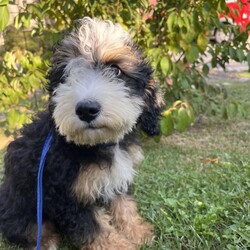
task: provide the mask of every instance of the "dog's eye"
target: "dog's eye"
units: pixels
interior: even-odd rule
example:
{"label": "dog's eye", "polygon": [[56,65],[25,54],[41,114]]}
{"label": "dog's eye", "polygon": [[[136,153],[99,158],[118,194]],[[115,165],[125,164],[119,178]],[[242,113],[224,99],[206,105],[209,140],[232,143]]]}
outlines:
{"label": "dog's eye", "polygon": [[116,65],[115,64],[111,64],[110,67],[116,76],[119,77],[122,73],[121,69]]}

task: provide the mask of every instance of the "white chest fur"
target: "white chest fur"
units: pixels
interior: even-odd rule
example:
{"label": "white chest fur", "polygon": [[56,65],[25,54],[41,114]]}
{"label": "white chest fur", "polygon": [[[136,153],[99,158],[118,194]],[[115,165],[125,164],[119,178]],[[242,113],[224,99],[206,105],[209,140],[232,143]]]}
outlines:
{"label": "white chest fur", "polygon": [[[114,198],[115,195],[127,192],[129,186],[132,182],[135,174],[134,165],[134,151],[133,154],[121,149],[117,144],[114,149],[114,155],[113,162],[111,167],[105,166],[101,166],[94,164],[90,165],[87,170],[83,168],[72,186],[73,191],[79,202],[85,203],[90,202],[94,202],[96,199],[101,198],[105,201],[107,201]],[[136,152],[141,155],[141,151]]]}

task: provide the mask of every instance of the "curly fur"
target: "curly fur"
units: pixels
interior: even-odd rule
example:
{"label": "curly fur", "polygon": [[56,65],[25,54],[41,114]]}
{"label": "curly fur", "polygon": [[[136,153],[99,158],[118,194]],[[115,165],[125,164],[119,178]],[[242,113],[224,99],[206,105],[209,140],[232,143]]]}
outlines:
{"label": "curly fur", "polygon": [[[29,249],[35,249],[35,235],[30,228],[36,228],[36,182],[39,162],[43,145],[50,130],[53,135],[53,141],[46,158],[43,180],[43,217],[44,221],[43,230],[42,249],[58,249],[60,235],[67,235],[79,249],[135,249],[149,238],[151,227],[145,224],[136,211],[134,203],[128,202],[121,198],[122,203],[117,202],[118,197],[129,197],[135,171],[135,168],[143,157],[137,141],[137,132],[139,128],[151,136],[159,133],[158,120],[160,112],[156,99],[156,90],[152,80],[152,70],[147,61],[141,54],[133,42],[128,32],[124,31],[119,25],[97,19],[83,18],[80,22],[79,27],[66,36],[55,48],[52,67],[48,79],[48,89],[50,96],[49,107],[47,111],[39,113],[32,123],[25,126],[19,138],[9,144],[5,158],[5,169],[3,182],[0,188],[0,231],[11,242]],[[99,103],[101,108],[96,118],[89,122],[83,121],[78,117],[75,110],[78,103],[83,101],[95,101]],[[116,226],[112,226],[112,220],[119,221],[120,212],[122,216],[123,226],[127,232],[119,231]],[[130,243],[129,226],[133,232],[138,228],[143,228],[142,233],[138,232],[134,243]],[[120,211],[113,219],[111,211]],[[126,211],[130,217],[126,225]],[[112,241],[106,231],[112,232]],[[132,221],[139,221],[141,225],[135,225]],[[126,210],[131,208],[132,214]],[[124,235],[119,238],[120,233]],[[124,206],[120,204],[129,204]]]}

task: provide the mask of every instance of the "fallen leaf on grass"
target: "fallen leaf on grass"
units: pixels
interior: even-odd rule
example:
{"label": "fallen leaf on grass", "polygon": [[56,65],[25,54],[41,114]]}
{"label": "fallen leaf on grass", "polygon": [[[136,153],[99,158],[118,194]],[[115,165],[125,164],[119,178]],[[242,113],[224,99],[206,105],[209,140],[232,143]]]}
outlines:
{"label": "fallen leaf on grass", "polygon": [[212,164],[217,163],[215,164],[219,163],[219,158],[201,158],[201,161],[204,163],[214,163]]}

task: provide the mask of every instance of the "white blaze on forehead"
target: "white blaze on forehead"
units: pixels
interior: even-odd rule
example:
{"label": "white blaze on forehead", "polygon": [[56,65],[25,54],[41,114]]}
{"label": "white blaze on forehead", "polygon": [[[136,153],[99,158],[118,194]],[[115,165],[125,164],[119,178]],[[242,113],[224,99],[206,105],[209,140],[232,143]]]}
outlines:
{"label": "white blaze on forehead", "polygon": [[83,55],[88,55],[90,59],[94,60],[93,56],[99,58],[101,58],[106,51],[113,50],[122,47],[131,43],[131,37],[128,32],[123,29],[119,24],[114,24],[109,21],[104,21],[97,19],[84,18],[81,22],[81,25],[78,31],[78,38],[80,42],[79,48]]}
{"label": "white blaze on forehead", "polygon": [[128,48],[132,49],[133,45],[132,38],[129,33],[122,28],[119,24],[114,24],[109,21],[105,21],[97,19],[93,19],[86,17],[79,22],[79,28],[73,31],[67,36],[66,36],[56,48],[54,56],[54,61],[59,65],[66,65],[73,59],[78,57],[82,57],[88,64],[92,64],[97,62],[100,63],[107,52],[114,51],[126,47],[127,49],[123,56],[131,56],[131,53],[128,52]]}

